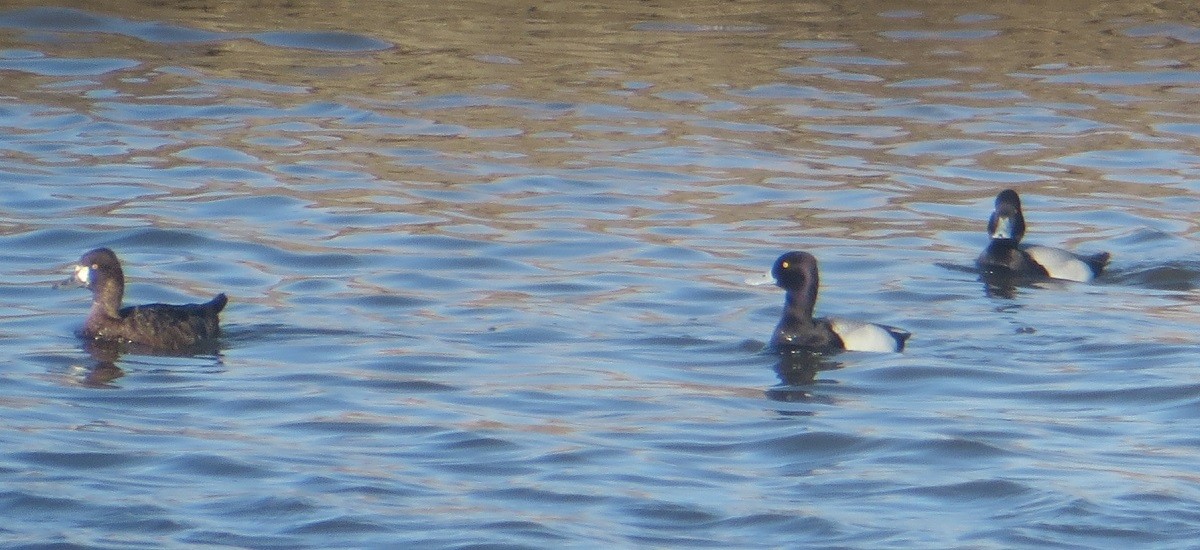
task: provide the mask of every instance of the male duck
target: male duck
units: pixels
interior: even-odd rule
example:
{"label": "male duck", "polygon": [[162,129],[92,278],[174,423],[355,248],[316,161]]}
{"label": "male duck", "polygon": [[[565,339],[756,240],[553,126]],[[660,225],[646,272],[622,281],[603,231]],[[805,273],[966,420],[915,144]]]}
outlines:
{"label": "male duck", "polygon": [[909,332],[895,327],[837,318],[813,318],[814,305],[816,301],[819,283],[817,260],[813,255],[798,250],[781,255],[773,265],[771,274],[777,285],[786,291],[785,305],[782,317],[775,330],[770,345],[778,351],[801,350],[822,353],[851,351],[898,352],[903,350],[907,339],[911,336]]}
{"label": "male duck", "polygon": [[1010,188],[999,193],[995,201],[995,208],[989,219],[988,228],[990,243],[977,260],[978,267],[986,274],[1001,274],[1020,277],[1037,278],[1051,278],[1081,282],[1089,282],[1099,275],[1110,259],[1109,253],[1103,252],[1089,256],[1080,256],[1061,249],[1020,243],[1025,231],[1025,223],[1018,194]]}

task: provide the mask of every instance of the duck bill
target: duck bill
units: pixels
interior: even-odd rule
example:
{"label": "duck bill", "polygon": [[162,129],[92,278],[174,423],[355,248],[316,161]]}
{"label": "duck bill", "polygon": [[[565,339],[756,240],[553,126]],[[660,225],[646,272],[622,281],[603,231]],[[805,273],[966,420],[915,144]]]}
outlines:
{"label": "duck bill", "polygon": [[1014,239],[1014,219],[1010,216],[996,216],[995,218],[994,227],[991,234],[991,239]]}
{"label": "duck bill", "polygon": [[71,286],[78,287],[84,287],[88,286],[89,279],[90,275],[89,270],[86,266],[75,266],[73,274],[64,280],[54,284],[54,288],[59,288]]}
{"label": "duck bill", "polygon": [[53,284],[53,288],[75,287],[82,286],[74,275],[72,275],[66,279]]}
{"label": "duck bill", "polygon": [[773,285],[775,284],[775,280],[773,276],[770,272],[765,272],[760,275],[748,277],[743,280],[745,284],[753,286]]}

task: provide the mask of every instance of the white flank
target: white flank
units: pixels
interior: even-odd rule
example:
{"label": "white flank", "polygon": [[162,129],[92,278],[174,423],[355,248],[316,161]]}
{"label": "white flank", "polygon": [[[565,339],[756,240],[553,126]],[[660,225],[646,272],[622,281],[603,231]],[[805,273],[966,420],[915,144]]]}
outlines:
{"label": "white flank", "polygon": [[1025,249],[1031,258],[1045,269],[1050,277],[1058,279],[1080,282],[1089,282],[1095,277],[1089,266],[1073,254],[1061,249],[1042,246],[1031,246]]}
{"label": "white flank", "polygon": [[886,329],[879,325],[857,321],[842,319],[830,318],[831,329],[841,338],[847,351],[896,352],[898,347],[895,337]]}

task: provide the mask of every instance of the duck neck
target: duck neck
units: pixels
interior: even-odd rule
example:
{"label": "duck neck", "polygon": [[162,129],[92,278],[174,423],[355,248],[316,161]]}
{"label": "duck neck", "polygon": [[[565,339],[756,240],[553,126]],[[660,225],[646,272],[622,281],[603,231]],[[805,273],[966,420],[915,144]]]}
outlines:
{"label": "duck neck", "polygon": [[795,322],[811,323],[813,318],[813,312],[817,294],[815,280],[813,283],[804,287],[791,291],[787,292],[785,302],[784,315],[785,319],[791,319]]}
{"label": "duck neck", "polygon": [[119,318],[121,305],[123,298],[123,288],[117,281],[109,279],[97,282],[93,292],[93,300],[92,311],[111,318]]}
{"label": "duck neck", "polygon": [[997,252],[1005,252],[1018,249],[1019,245],[1019,240],[1008,238],[991,238],[988,247],[990,251]]}

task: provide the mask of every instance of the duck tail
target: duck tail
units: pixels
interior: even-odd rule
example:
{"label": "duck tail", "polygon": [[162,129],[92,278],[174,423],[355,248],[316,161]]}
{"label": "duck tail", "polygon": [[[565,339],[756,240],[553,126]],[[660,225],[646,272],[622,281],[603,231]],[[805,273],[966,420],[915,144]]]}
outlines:
{"label": "duck tail", "polygon": [[211,301],[204,305],[215,314],[221,312],[226,305],[228,300],[226,294],[220,293],[214,297]]}
{"label": "duck tail", "polygon": [[1083,260],[1091,269],[1096,276],[1098,276],[1109,262],[1111,255],[1107,252],[1102,252],[1083,258]]}

